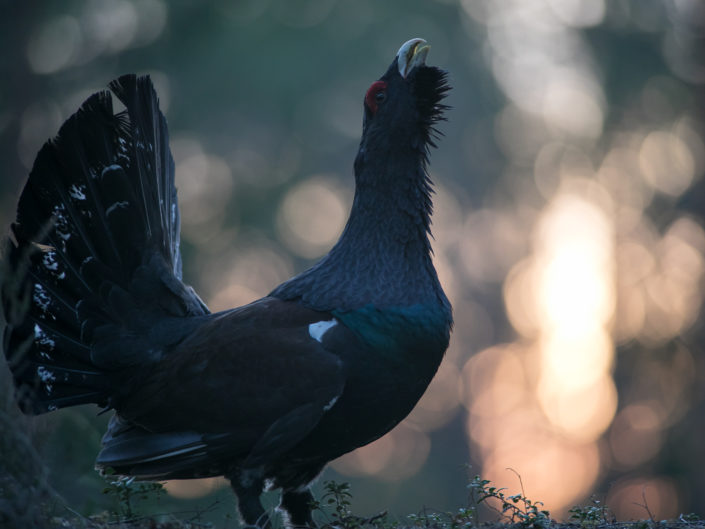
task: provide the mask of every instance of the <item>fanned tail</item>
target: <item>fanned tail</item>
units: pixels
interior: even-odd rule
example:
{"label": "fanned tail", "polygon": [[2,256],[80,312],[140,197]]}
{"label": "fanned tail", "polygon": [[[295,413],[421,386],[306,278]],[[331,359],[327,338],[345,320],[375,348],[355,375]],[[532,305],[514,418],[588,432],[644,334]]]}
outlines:
{"label": "fanned tail", "polygon": [[18,401],[25,412],[36,413],[88,402],[110,405],[120,387],[126,369],[147,366],[159,358],[162,336],[152,331],[168,319],[207,313],[207,309],[193,291],[181,283],[181,261],[179,249],[179,217],[174,180],[174,165],[168,145],[168,130],[149,77],[126,75],[112,82],[109,86],[127,109],[115,115],[109,91],[92,95],[62,126],[56,138],[46,143],[38,154],[18,205],[16,221],[11,227],[0,274],[0,294],[5,323],[3,345],[18,391]]}

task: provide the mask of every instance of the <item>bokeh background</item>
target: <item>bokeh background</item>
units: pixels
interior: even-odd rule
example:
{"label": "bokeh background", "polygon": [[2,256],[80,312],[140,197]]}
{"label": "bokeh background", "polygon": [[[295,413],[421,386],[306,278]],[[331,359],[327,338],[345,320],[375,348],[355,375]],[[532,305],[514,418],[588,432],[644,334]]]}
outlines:
{"label": "bokeh background", "polygon": [[[705,516],[705,329],[700,315],[705,271],[704,184],[705,3],[699,0],[441,0],[434,1],[244,0],[213,2],[150,0],[74,0],[63,2],[0,2],[0,225],[12,221],[15,201],[38,148],[89,94],[124,72],[151,73],[169,123],[182,218],[184,275],[214,311],[249,302],[324,255],[344,226],[353,193],[352,165],[361,128],[362,98],[369,84],[383,73],[404,40],[421,35],[433,46],[427,62],[450,70],[449,122],[440,125],[445,137],[432,156],[431,173],[436,184],[434,224],[436,267],[456,313],[452,344],[434,382],[414,412],[386,437],[334,462],[322,477],[352,482],[357,514],[371,514],[386,509],[397,516],[428,509],[454,509],[466,503],[468,477],[476,473],[518,493],[520,474],[526,495],[560,516],[595,494],[622,519],[648,516],[643,503],[659,518],[695,511]],[[72,508],[84,513],[100,511],[108,501],[92,465],[105,422],[94,407],[66,410],[27,422],[12,410],[7,369],[0,366],[4,413],[5,459],[10,459],[12,425],[30,430],[53,486]],[[233,510],[233,501],[222,480],[170,482],[161,509],[204,509],[216,503],[215,518]]]}

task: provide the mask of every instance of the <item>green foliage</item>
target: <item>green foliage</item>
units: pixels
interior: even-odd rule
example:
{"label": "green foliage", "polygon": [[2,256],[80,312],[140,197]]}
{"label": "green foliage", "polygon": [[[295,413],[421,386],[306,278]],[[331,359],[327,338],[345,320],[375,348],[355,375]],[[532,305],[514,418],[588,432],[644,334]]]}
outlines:
{"label": "green foliage", "polygon": [[165,491],[163,485],[157,482],[146,482],[136,481],[134,477],[126,477],[122,476],[115,478],[112,470],[108,469],[105,473],[105,477],[107,485],[103,490],[104,494],[112,496],[117,501],[118,507],[116,514],[118,521],[124,521],[132,519],[137,515],[135,508],[137,502],[153,499],[160,500]]}
{"label": "green foliage", "polygon": [[352,496],[349,483],[338,483],[334,481],[325,481],[324,486],[325,491],[320,500],[314,500],[311,505],[312,510],[320,512],[328,522],[322,526],[326,528],[347,529],[360,529],[370,527],[376,529],[392,529],[398,525],[389,520],[386,512],[367,518],[358,517],[352,514],[351,505]]}
{"label": "green foliage", "polygon": [[[454,512],[442,512],[423,509],[420,513],[406,516],[413,527],[422,527],[438,529],[470,529],[480,527],[477,507],[484,503],[490,508],[500,513],[503,522],[524,529],[546,529],[551,526],[550,512],[541,508],[543,503],[530,500],[524,494],[506,495],[503,489],[492,486],[490,481],[476,476],[467,487],[471,490],[468,506],[462,507]],[[386,529],[398,527],[400,525],[389,520],[386,512],[368,519],[353,515],[351,510],[352,496],[349,483],[337,483],[333,481],[325,481],[324,486],[325,492],[320,501],[314,501],[311,508],[324,514],[329,522],[323,526],[344,529],[359,529],[363,528]]]}
{"label": "green foliage", "polygon": [[360,527],[359,520],[351,513],[351,503],[352,495],[350,491],[350,485],[347,483],[337,483],[333,481],[325,481],[324,486],[325,492],[322,497],[320,503],[334,509],[330,514],[331,521],[329,525],[336,525],[346,529],[356,529]]}
{"label": "green foliage", "polygon": [[[412,514],[407,517],[413,527],[427,527],[437,529],[472,529],[480,526],[477,506],[484,503],[501,514],[504,522],[526,529],[546,529],[551,525],[550,512],[542,509],[543,503],[530,500],[524,494],[506,495],[503,489],[492,486],[490,481],[476,476],[468,486],[471,491],[469,505],[454,512],[443,512],[424,510],[417,514]],[[312,507],[326,515],[329,521],[325,526],[346,529],[359,529],[365,527],[371,527],[375,529],[386,529],[399,526],[388,519],[386,513],[370,518],[363,518],[353,515],[351,509],[352,494],[348,483],[337,483],[332,480],[324,483],[325,492],[320,501],[313,502]],[[497,508],[491,504],[494,499],[501,506]],[[326,509],[333,509],[327,513]]]}
{"label": "green foliage", "polygon": [[468,486],[471,490],[471,499],[477,504],[484,503],[489,504],[489,500],[495,500],[501,507],[489,506],[494,510],[498,511],[506,522],[527,529],[546,529],[552,524],[549,511],[541,508],[544,504],[539,501],[532,501],[525,496],[522,484],[522,494],[506,495],[503,488],[491,487],[491,482],[476,475]]}
{"label": "green foliage", "polygon": [[585,506],[575,506],[568,511],[571,513],[570,520],[577,522],[583,528],[588,529],[611,523],[615,521],[614,517],[610,512],[606,505],[602,504],[600,501],[593,497],[590,504]]}
{"label": "green foliage", "polygon": [[433,527],[445,529],[468,529],[477,526],[477,513],[475,507],[464,507],[455,512],[430,512],[424,511],[420,514],[416,514],[408,515],[408,519],[412,522],[414,526]]}
{"label": "green foliage", "polygon": [[[420,513],[408,515],[409,524],[400,524],[390,520],[386,512],[370,518],[362,518],[351,513],[352,495],[349,483],[324,482],[325,492],[320,501],[312,502],[312,508],[325,516],[328,522],[320,526],[324,529],[397,529],[401,528],[452,529],[508,528],[517,529],[559,529],[563,528],[598,529],[705,529],[701,519],[695,514],[681,514],[677,521],[666,521],[642,520],[620,524],[605,504],[593,497],[588,505],[572,507],[569,523],[561,523],[553,521],[548,510],[542,509],[544,503],[527,498],[523,490],[520,494],[507,495],[505,489],[493,486],[490,481],[476,475],[468,485],[470,492],[468,506],[459,509],[455,512],[442,512],[423,509]],[[500,519],[495,523],[479,522],[478,507],[481,503],[500,514]]]}

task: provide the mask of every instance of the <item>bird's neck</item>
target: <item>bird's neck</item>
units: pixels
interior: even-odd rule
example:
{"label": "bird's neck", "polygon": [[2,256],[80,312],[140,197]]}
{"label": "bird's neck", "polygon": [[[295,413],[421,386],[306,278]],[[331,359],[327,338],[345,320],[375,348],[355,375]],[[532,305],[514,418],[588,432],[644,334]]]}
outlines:
{"label": "bird's neck", "polygon": [[298,300],[306,306],[317,310],[342,312],[359,310],[367,305],[382,309],[404,310],[408,307],[442,313],[442,318],[450,320],[450,305],[441,287],[432,262],[430,241],[431,185],[425,170],[426,149],[422,143],[409,142],[405,146],[395,145],[378,138],[373,141],[364,135],[355,162],[356,191],[349,219],[339,240],[327,255],[313,267],[276,288],[270,295],[284,300]]}
{"label": "bird's neck", "polygon": [[[348,263],[358,263],[363,266],[366,261],[377,259],[386,259],[403,267],[405,263],[413,263],[418,266],[421,262],[430,262],[431,245],[429,240],[431,207],[430,188],[421,169],[416,170],[412,169],[410,174],[401,176],[390,174],[381,178],[377,175],[377,182],[366,182],[364,175],[357,178],[358,182],[349,219],[339,241],[331,251],[330,257],[334,258],[342,253]],[[364,254],[359,253],[364,247],[370,253]]]}
{"label": "bird's neck", "polygon": [[451,319],[449,303],[441,287],[433,264],[430,241],[431,189],[422,167],[417,172],[403,176],[391,174],[386,178],[376,175],[375,185],[367,185],[363,175],[358,175],[356,192],[349,220],[339,241],[321,264],[339,271],[340,291],[350,295],[351,306],[338,305],[333,314],[378,351],[385,351],[393,357],[404,351],[414,351],[418,348],[428,351],[438,351],[441,356],[448,344],[448,332]]}
{"label": "bird's neck", "polygon": [[329,254],[313,267],[274,290],[271,295],[284,299],[299,299],[308,306],[320,310],[354,310],[370,304],[377,307],[438,306],[448,304],[432,263],[429,236],[431,207],[430,186],[422,165],[418,163],[404,167],[376,163],[374,167],[356,162],[356,191],[350,216],[342,235]]}

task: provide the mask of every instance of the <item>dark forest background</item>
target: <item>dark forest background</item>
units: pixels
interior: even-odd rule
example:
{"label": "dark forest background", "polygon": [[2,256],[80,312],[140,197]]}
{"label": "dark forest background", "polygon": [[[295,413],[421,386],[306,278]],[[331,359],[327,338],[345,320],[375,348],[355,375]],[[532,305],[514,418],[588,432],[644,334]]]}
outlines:
{"label": "dark forest background", "polygon": [[[644,499],[659,519],[693,511],[705,516],[705,331],[701,314],[705,273],[704,170],[705,3],[698,0],[439,0],[435,1],[249,0],[212,2],[149,0],[74,0],[62,2],[0,2],[0,225],[11,223],[17,198],[38,149],[87,96],[124,72],[151,74],[169,123],[182,215],[184,275],[214,311],[251,301],[318,259],[332,245],[344,224],[352,196],[352,165],[361,128],[363,95],[370,84],[384,73],[402,42],[419,35],[432,44],[428,62],[450,70],[449,122],[440,125],[445,137],[432,155],[431,173],[436,185],[434,225],[436,266],[455,310],[456,325],[450,350],[434,383],[412,415],[389,435],[331,464],[322,478],[352,482],[355,512],[368,515],[386,509],[401,516],[425,508],[454,509],[466,502],[468,476],[477,473],[516,492],[520,473],[526,494],[559,515],[596,494],[622,519],[645,516]],[[11,479],[31,469],[22,442],[37,447],[49,484],[76,510],[88,515],[110,506],[92,466],[106,420],[92,407],[65,410],[28,421],[13,408],[8,368],[0,365],[0,472]],[[234,509],[223,480],[170,482],[159,509],[176,511],[219,504],[209,516],[218,521]]]}

